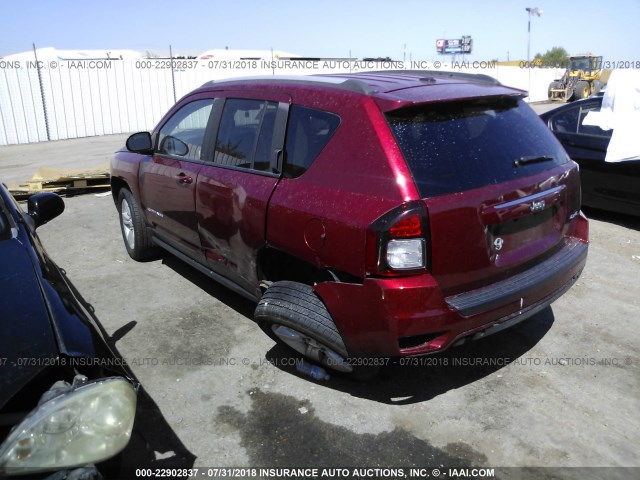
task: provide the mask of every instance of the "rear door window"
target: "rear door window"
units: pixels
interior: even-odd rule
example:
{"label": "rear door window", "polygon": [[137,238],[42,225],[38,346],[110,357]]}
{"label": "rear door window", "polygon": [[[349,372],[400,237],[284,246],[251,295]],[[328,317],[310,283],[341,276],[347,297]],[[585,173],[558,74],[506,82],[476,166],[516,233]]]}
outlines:
{"label": "rear door window", "polygon": [[270,171],[270,157],[278,106],[277,102],[247,99],[228,99],[225,104],[220,123],[215,148],[214,163],[222,165],[264,171]]}
{"label": "rear door window", "polygon": [[553,131],[561,133],[576,133],[578,128],[579,111],[579,107],[568,109],[554,115],[551,119],[551,127]]}
{"label": "rear door window", "polygon": [[599,112],[601,108],[599,105],[591,105],[587,106],[581,106],[580,110],[578,126],[578,134],[587,135],[592,135],[602,137],[606,137],[610,138],[612,135],[612,130],[604,130],[598,126],[592,125],[585,125],[584,122],[586,116],[591,112]]}
{"label": "rear door window", "polygon": [[586,125],[584,121],[587,115],[591,112],[599,112],[601,109],[601,99],[597,102],[590,101],[586,105],[583,103],[566,108],[550,117],[550,127],[554,132],[562,134],[565,133],[570,134],[591,135],[603,137],[611,137],[613,130],[602,130],[599,126],[591,125]]}
{"label": "rear door window", "polygon": [[[500,183],[522,177],[529,176],[565,163],[568,158],[559,142],[539,118],[522,100],[501,97],[474,101],[433,104],[389,112],[387,120],[409,167],[422,197],[441,195]],[[525,162],[515,162],[522,159],[530,160]]]}

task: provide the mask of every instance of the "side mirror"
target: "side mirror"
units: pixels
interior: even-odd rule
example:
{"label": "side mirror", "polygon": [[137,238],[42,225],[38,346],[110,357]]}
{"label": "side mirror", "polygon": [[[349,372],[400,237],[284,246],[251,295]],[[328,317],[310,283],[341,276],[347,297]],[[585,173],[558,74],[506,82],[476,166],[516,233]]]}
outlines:
{"label": "side mirror", "polygon": [[151,136],[149,132],[139,132],[133,134],[129,136],[126,142],[126,148],[130,151],[134,153],[145,154],[150,154],[153,152],[153,148]]}
{"label": "side mirror", "polygon": [[36,228],[47,223],[48,222],[58,216],[64,211],[65,207],[63,199],[55,193],[45,192],[33,195],[28,200],[28,215],[34,220]]}

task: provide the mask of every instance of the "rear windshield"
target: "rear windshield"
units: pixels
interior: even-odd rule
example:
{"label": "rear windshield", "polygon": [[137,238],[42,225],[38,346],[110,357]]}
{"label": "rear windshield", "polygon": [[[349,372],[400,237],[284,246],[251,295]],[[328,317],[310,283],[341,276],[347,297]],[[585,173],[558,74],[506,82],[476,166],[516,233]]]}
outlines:
{"label": "rear windshield", "polygon": [[534,112],[520,99],[502,97],[495,99],[425,105],[418,107],[389,112],[387,119],[411,172],[422,197],[435,196],[477,188],[535,174],[567,162],[567,157],[561,145]]}

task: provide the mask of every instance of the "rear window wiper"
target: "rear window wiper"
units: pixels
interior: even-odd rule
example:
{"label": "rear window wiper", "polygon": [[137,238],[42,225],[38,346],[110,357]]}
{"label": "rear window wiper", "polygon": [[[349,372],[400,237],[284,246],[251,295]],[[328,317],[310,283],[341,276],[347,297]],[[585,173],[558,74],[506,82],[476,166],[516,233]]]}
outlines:
{"label": "rear window wiper", "polygon": [[531,156],[529,157],[521,157],[517,159],[513,162],[513,166],[516,167],[534,163],[539,163],[553,160],[553,157],[545,156]]}

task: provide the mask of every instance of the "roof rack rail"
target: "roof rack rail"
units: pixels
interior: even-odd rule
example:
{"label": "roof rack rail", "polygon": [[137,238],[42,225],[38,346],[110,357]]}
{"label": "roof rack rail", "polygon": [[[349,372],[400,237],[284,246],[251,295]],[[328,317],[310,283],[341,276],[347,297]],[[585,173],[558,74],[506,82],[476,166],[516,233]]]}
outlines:
{"label": "roof rack rail", "polygon": [[422,75],[426,78],[433,77],[441,77],[465,79],[472,81],[474,80],[493,85],[503,85],[496,79],[488,75],[472,73],[435,70],[378,70],[380,71],[362,72],[360,73],[384,73],[397,74],[402,73],[416,75]]}
{"label": "roof rack rail", "polygon": [[315,84],[348,90],[367,95],[378,93],[377,89],[366,80],[366,75],[408,75],[417,77],[416,81],[427,83],[433,83],[438,78],[446,78],[466,80],[470,82],[483,83],[498,86],[502,85],[498,80],[488,75],[458,72],[453,72],[437,70],[376,70],[350,73],[319,74],[295,76],[289,75],[266,75],[247,77],[230,78],[216,81],[212,80],[203,84],[201,88],[205,87],[222,86],[245,81],[285,81],[297,83]]}
{"label": "roof rack rail", "polygon": [[364,81],[352,78],[346,78],[338,80],[339,76],[334,77],[324,74],[314,74],[312,75],[288,76],[271,75],[247,77],[230,78],[216,81],[212,80],[206,82],[199,88],[210,87],[248,80],[269,81],[280,81],[285,80],[293,82],[310,83],[327,86],[332,86],[337,88],[341,88],[368,95],[376,92]]}

